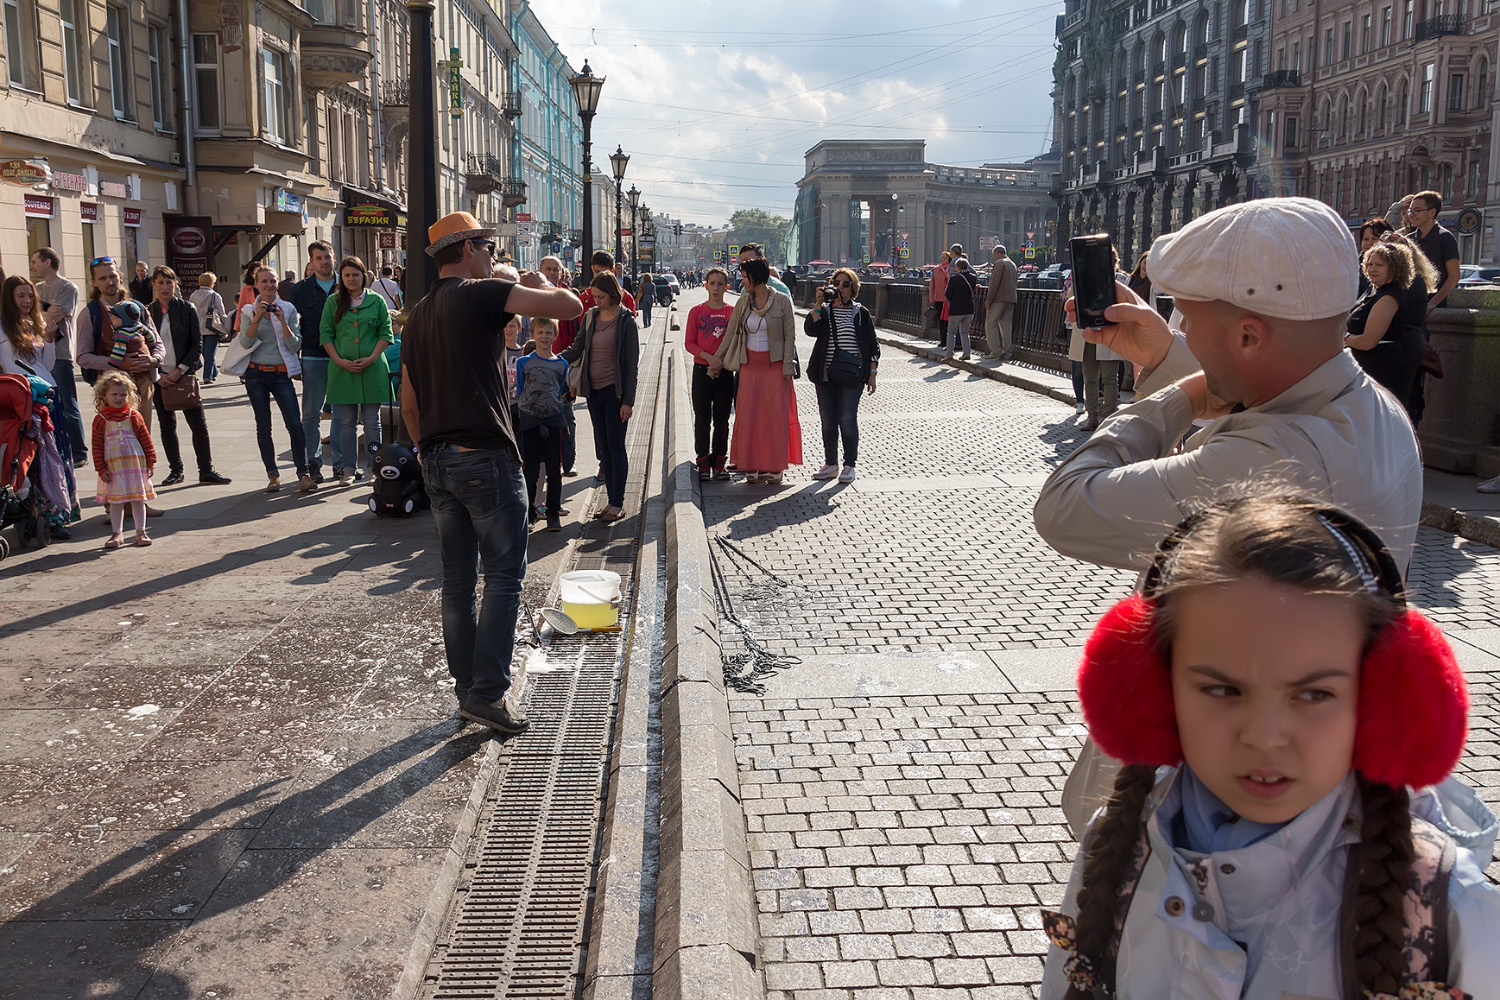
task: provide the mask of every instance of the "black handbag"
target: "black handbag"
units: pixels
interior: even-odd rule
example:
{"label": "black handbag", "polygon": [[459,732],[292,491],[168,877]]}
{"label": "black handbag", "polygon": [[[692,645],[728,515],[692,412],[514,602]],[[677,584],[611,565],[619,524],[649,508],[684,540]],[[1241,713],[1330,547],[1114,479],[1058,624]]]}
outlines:
{"label": "black handbag", "polygon": [[845,386],[864,384],[862,360],[857,353],[846,350],[834,348],[832,358],[827,368],[828,381]]}

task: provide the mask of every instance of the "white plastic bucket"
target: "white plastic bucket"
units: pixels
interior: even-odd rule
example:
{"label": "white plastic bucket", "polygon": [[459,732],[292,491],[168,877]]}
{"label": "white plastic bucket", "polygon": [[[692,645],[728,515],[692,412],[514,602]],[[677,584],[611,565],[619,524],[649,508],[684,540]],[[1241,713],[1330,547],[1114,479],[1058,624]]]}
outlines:
{"label": "white plastic bucket", "polygon": [[618,624],[618,608],[621,600],[620,577],[617,573],[600,570],[566,572],[560,579],[562,609],[580,628],[589,629],[612,628]]}

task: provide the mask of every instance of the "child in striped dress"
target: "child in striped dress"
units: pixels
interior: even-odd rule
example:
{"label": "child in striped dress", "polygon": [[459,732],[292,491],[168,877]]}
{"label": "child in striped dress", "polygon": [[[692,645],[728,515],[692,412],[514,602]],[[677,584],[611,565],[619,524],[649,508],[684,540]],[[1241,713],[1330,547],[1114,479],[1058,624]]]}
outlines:
{"label": "child in striped dress", "polygon": [[92,453],[98,478],[95,501],[106,504],[109,513],[112,533],[105,545],[106,550],[118,549],[123,543],[123,521],[126,504],[130,505],[137,547],[153,544],[146,530],[146,501],[155,497],[152,481],[156,455],[149,431],[137,408],[139,399],[134,381],[127,374],[112,370],[101,374],[94,387],[97,414],[92,426]]}

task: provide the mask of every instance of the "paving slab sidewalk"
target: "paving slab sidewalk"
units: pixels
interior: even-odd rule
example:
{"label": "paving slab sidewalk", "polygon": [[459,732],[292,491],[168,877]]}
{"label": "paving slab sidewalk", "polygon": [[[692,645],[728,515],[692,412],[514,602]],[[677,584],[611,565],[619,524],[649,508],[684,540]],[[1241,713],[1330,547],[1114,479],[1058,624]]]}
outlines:
{"label": "paving slab sidewalk", "polygon": [[[496,768],[496,744],[479,727],[459,725],[441,643],[438,554],[432,517],[380,520],[365,509],[368,486],[266,494],[250,410],[238,380],[228,376],[204,391],[217,468],[235,481],[229,486],[188,485],[161,490],[151,548],[102,552],[107,531],[90,470],[79,470],[86,515],[71,541],[11,554],[0,570],[0,951],[0,996],[387,997],[396,985],[456,835],[473,822],[473,791],[487,786]],[[565,481],[566,531],[533,534],[525,600],[539,604],[570,550],[597,484],[587,475]],[[595,468],[585,414],[578,468]],[[278,420],[273,433],[287,475],[286,434]]]}

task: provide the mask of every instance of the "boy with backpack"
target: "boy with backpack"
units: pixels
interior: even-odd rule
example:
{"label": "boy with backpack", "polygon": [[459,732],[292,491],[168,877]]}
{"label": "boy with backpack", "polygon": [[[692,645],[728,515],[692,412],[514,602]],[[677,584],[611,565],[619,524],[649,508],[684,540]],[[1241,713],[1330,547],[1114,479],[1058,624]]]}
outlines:
{"label": "boy with backpack", "polygon": [[[535,498],[540,467],[545,466],[547,485],[545,509],[548,531],[561,531],[562,449],[566,405],[564,395],[567,386],[568,362],[554,354],[553,348],[558,332],[556,321],[545,318],[532,318],[531,330],[533,351],[518,361],[516,367],[516,402],[528,499]],[[530,522],[534,524],[541,516],[534,504],[530,511]]]}

